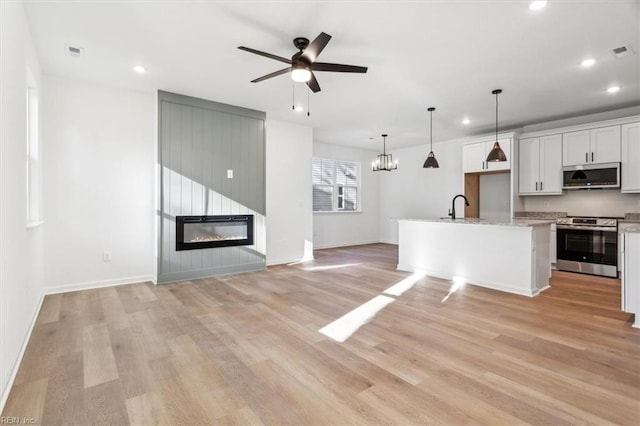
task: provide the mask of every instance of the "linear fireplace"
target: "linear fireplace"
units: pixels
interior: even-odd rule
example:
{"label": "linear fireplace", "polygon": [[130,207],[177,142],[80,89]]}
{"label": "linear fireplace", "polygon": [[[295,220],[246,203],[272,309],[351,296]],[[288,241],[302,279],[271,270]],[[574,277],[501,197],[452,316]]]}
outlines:
{"label": "linear fireplace", "polygon": [[209,248],[248,245],[253,245],[254,238],[253,233],[254,218],[253,215],[221,215],[217,216],[176,216],[176,251]]}

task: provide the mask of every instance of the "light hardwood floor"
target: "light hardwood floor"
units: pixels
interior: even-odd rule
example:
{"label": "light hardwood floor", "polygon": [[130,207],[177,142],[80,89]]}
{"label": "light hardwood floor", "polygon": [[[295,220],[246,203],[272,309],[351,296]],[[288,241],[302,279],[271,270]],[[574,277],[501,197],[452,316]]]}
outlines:
{"label": "light hardwood floor", "polygon": [[2,416],[28,417],[43,425],[96,424],[128,425],[271,424],[509,424],[638,424],[640,417],[640,330],[631,328],[631,315],[620,312],[620,280],[554,272],[551,288],[534,299],[467,285],[449,295],[452,282],[425,277],[341,344],[317,331],[410,275],[396,270],[397,250],[393,245],[377,244],[316,251],[316,261],[296,265],[272,267],[262,272],[156,286],[145,283],[47,296]]}

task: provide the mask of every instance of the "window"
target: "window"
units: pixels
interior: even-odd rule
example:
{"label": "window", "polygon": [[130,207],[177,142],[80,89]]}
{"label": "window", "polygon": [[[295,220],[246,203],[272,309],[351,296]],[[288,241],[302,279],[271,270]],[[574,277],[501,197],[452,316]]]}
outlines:
{"label": "window", "polygon": [[41,206],[41,172],[42,166],[41,162],[39,138],[39,105],[38,92],[35,86],[32,82],[33,79],[28,77],[29,84],[27,88],[26,97],[26,122],[27,126],[26,133],[26,179],[27,227],[31,227],[39,225],[42,221]]}
{"label": "window", "polygon": [[359,207],[358,201],[359,189],[359,163],[355,162],[317,158],[313,158],[312,163],[313,207],[313,212],[350,211],[357,211]]}

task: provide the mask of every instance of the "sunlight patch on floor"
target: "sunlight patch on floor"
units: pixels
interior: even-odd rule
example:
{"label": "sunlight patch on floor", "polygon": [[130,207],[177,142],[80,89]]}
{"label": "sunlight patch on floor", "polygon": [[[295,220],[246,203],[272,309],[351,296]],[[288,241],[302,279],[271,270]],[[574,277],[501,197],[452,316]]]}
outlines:
{"label": "sunlight patch on floor", "polygon": [[383,291],[383,293],[395,296],[401,296],[405,292],[413,287],[416,283],[427,274],[423,271],[416,270],[413,274],[400,281]]}
{"label": "sunlight patch on floor", "polygon": [[338,342],[344,342],[362,326],[370,321],[381,310],[386,306],[396,300],[390,297],[379,295],[326,326],[319,330],[319,332]]}
{"label": "sunlight patch on floor", "polygon": [[310,271],[312,272],[329,270],[342,268],[355,266],[359,266],[361,264],[359,263],[351,263],[349,264],[330,265],[322,266],[315,266],[303,268],[301,268],[305,271]]}
{"label": "sunlight patch on floor", "polygon": [[458,290],[465,285],[466,281],[463,277],[455,276],[453,278],[453,282],[451,286],[448,294],[442,299],[441,303],[443,303],[453,294]]}

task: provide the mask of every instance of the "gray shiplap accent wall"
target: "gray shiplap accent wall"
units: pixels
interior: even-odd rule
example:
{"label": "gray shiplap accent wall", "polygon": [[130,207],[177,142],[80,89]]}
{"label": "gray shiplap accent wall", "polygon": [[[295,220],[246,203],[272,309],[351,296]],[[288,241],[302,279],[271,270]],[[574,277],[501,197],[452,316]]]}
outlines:
{"label": "gray shiplap accent wall", "polygon": [[[246,272],[264,269],[266,264],[265,247],[265,113],[257,111],[171,93],[158,91],[159,109],[159,163],[161,167],[160,186],[158,283],[240,272]],[[229,247],[184,251],[175,251],[175,215],[217,215],[221,214],[254,214],[254,246]],[[233,179],[227,178],[227,170],[233,170]]]}

